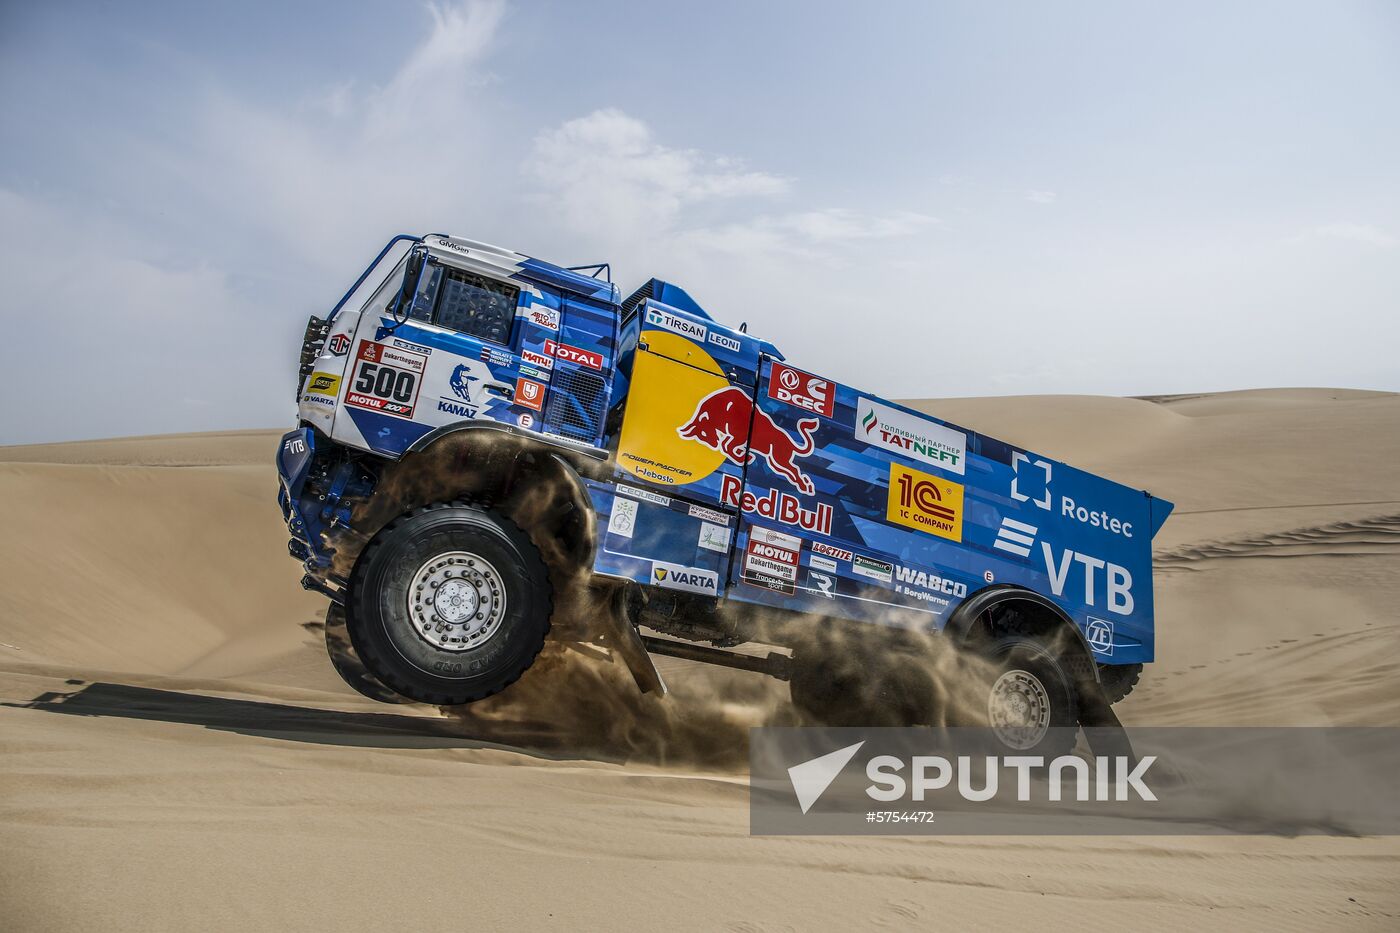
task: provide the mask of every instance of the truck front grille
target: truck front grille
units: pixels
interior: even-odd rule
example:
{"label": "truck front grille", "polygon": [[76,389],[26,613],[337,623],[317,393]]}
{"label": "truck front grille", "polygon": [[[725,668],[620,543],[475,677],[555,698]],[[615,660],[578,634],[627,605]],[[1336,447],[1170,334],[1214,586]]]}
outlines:
{"label": "truck front grille", "polygon": [[607,399],[607,383],[601,376],[578,368],[563,366],[556,364],[550,383],[549,399],[544,416],[545,427],[566,437],[592,444],[597,441]]}

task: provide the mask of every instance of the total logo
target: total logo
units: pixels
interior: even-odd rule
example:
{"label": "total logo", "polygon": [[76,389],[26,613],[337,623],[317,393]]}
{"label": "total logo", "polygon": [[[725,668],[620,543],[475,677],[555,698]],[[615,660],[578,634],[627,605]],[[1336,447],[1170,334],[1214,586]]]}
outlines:
{"label": "total logo", "polygon": [[831,382],[776,362],[772,366],[768,387],[768,396],[797,408],[831,417],[834,411],[834,394]]}
{"label": "total logo", "polygon": [[815,510],[805,509],[797,497],[772,489],[761,497],[750,491],[744,489],[743,480],[727,474],[722,477],[720,494],[722,502],[731,507],[788,525],[829,536],[832,527],[833,507],[826,503],[818,504]]}
{"label": "total logo", "polygon": [[796,463],[797,459],[809,456],[815,448],[813,434],[820,422],[815,418],[800,420],[797,425],[800,442],[787,433],[740,388],[728,385],[702,397],[690,419],[678,429],[679,435],[722,453],[737,466],[751,463],[757,457],[763,458],[771,470],[805,494],[811,495],[816,491],[813,482]]}
{"label": "total logo", "polygon": [[597,370],[601,370],[603,365],[603,359],[601,354],[572,346],[558,343],[550,338],[544,341],[544,350],[547,355],[588,367]]}

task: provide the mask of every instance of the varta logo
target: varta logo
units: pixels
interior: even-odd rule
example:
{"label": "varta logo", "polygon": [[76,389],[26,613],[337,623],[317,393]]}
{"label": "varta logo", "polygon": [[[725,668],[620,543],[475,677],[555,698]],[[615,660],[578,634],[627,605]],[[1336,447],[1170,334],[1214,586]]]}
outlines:
{"label": "varta logo", "polygon": [[654,585],[708,595],[717,595],[718,585],[718,576],[715,572],[659,561],[653,561],[652,581]]}

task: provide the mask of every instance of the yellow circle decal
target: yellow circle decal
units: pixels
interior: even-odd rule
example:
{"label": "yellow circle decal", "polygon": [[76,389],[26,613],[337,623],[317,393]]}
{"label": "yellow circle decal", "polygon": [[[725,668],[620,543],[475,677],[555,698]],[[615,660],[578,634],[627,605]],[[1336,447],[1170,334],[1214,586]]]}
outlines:
{"label": "yellow circle decal", "polygon": [[696,412],[700,401],[730,384],[717,363],[700,346],[680,335],[662,331],[646,331],[634,359],[631,380],[618,454],[618,464],[632,474],[656,484],[681,486],[696,482],[712,474],[726,459],[725,453],[680,433]]}

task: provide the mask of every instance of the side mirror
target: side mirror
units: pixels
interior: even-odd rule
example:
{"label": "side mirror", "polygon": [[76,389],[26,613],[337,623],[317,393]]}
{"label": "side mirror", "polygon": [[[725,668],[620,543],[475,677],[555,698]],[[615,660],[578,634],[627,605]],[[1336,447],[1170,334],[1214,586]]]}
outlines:
{"label": "side mirror", "polygon": [[426,251],[420,248],[415,248],[409,254],[406,261],[404,277],[398,296],[390,311],[392,317],[401,322],[407,318],[407,312],[417,287],[417,283],[425,262]]}

